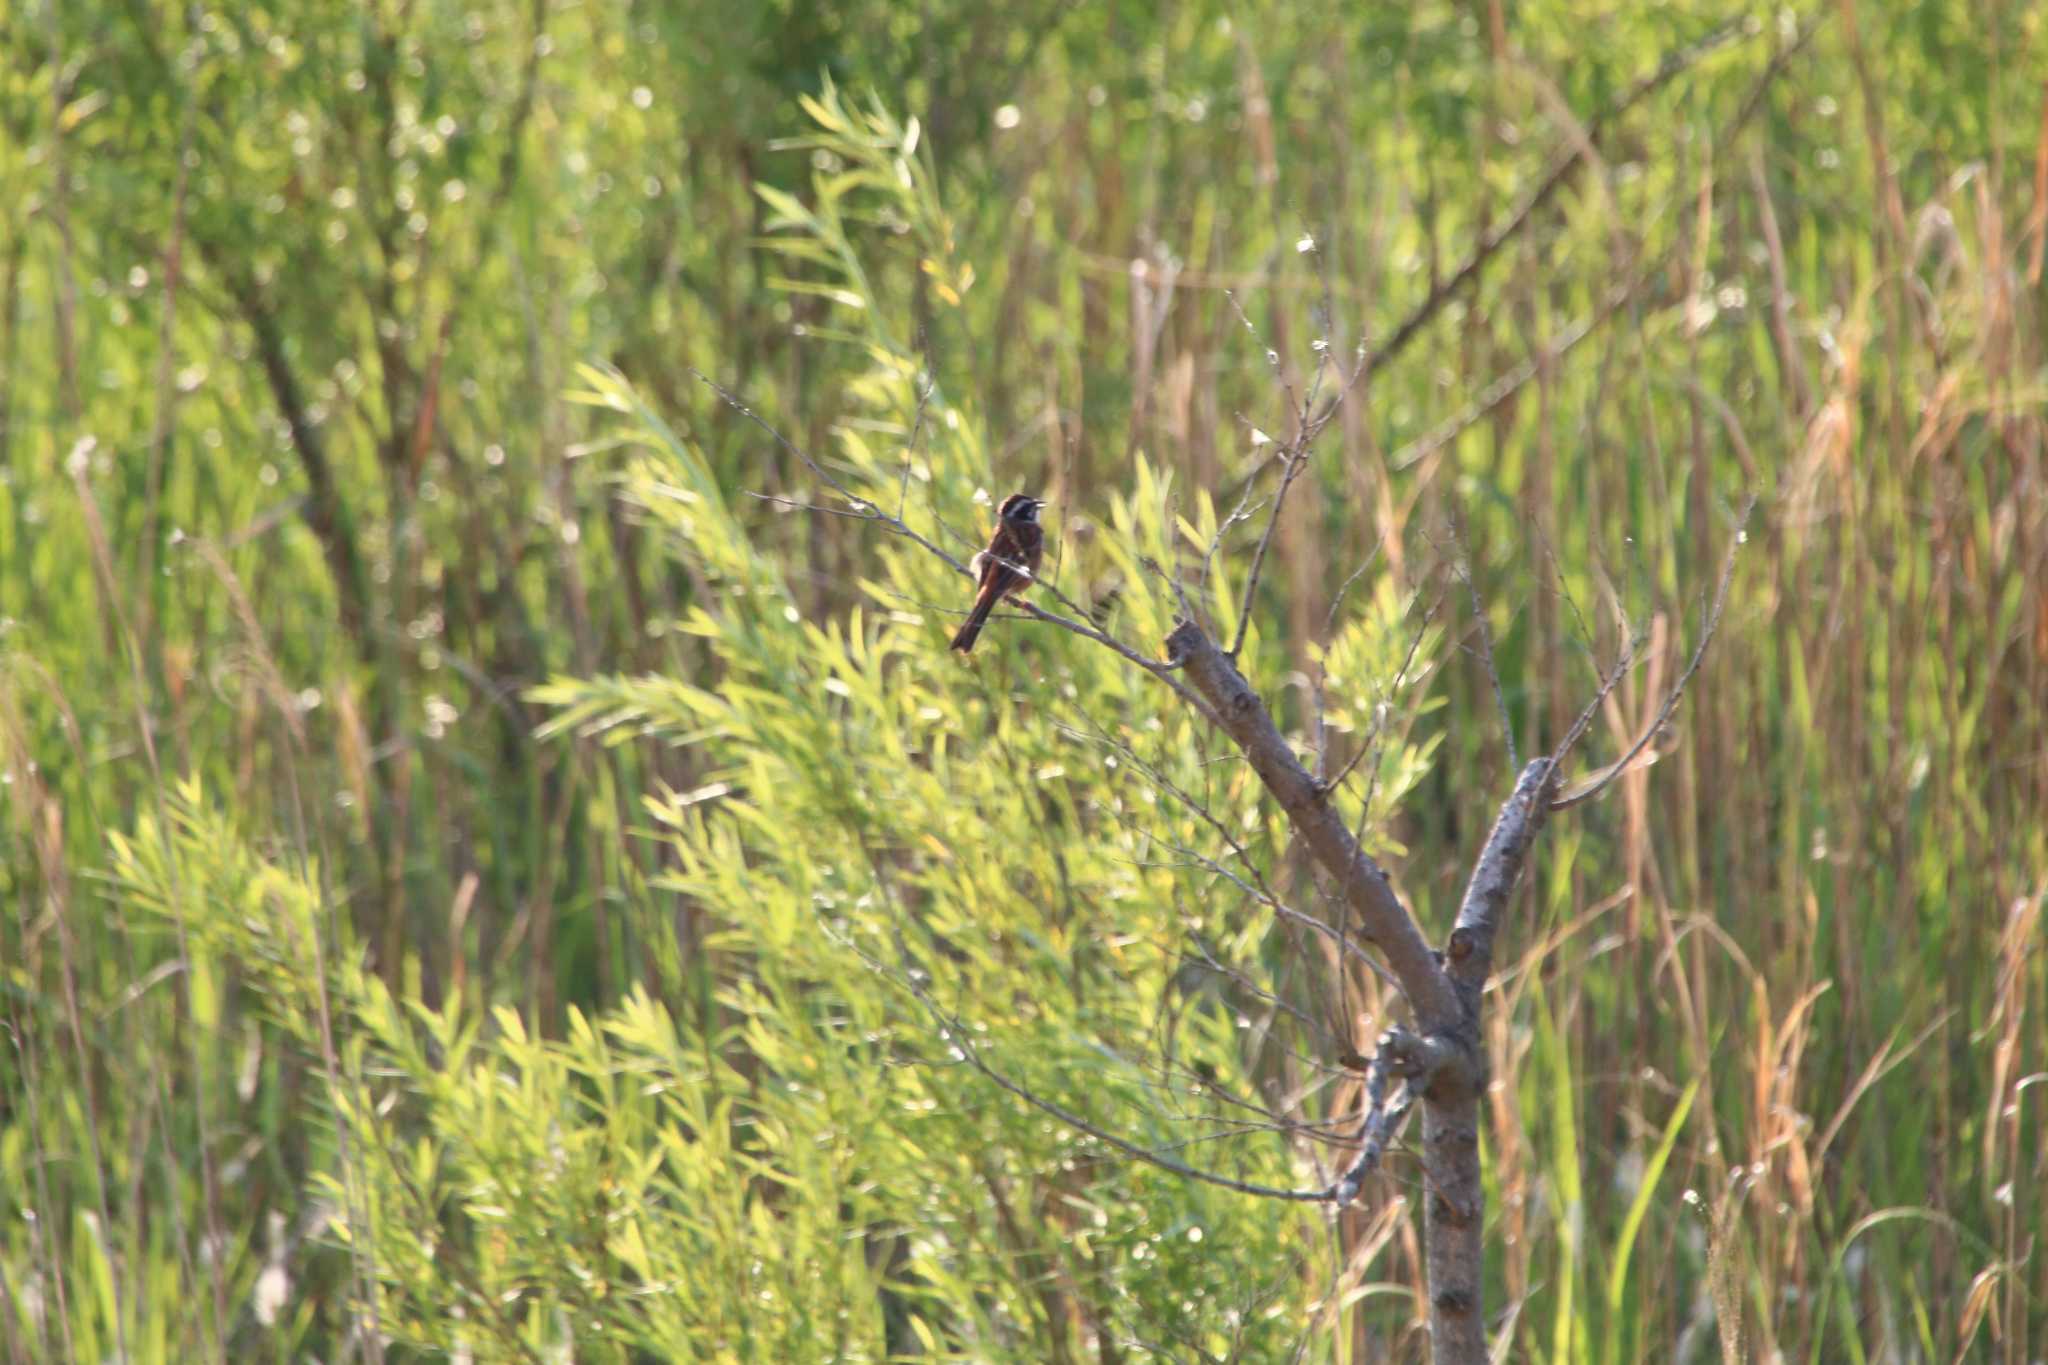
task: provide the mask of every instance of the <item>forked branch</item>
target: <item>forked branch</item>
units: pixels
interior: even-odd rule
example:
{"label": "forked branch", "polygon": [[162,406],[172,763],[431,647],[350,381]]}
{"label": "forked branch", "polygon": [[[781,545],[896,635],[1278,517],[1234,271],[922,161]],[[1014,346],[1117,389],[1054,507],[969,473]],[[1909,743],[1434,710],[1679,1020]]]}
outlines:
{"label": "forked branch", "polygon": [[1333,877],[1356,917],[1361,935],[1379,947],[1426,1032],[1451,1027],[1458,1021],[1459,1005],[1449,981],[1417,925],[1398,898],[1385,871],[1363,850],[1328,799],[1328,791],[1302,764],[1266,708],[1227,654],[1192,620],[1182,620],[1166,640],[1168,658],[1207,705],[1218,724],[1243,753],[1321,865]]}

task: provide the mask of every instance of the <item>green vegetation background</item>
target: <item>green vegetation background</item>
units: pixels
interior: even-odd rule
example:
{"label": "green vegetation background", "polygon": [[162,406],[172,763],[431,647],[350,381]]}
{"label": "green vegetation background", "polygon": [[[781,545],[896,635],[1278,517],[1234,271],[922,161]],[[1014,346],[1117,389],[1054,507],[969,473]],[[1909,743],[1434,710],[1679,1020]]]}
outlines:
{"label": "green vegetation background", "polygon": [[[1270,492],[1289,392],[1373,354],[1282,520],[1244,662],[1304,746],[1366,757],[1340,795],[1434,936],[1512,773],[1472,606],[1483,610],[1521,754],[1552,741],[1624,639],[1645,658],[1603,717],[1588,764],[1619,754],[1687,655],[1745,490],[1759,494],[1722,628],[1661,762],[1554,823],[1518,902],[1490,1032],[1489,1305],[1508,1359],[2032,1360],[2048,1347],[2042,905],[2048,886],[2048,514],[2041,303],[2048,186],[2044,11],[2029,5],[1339,5],[281,0],[223,7],[0,0],[0,1354],[7,1359],[1419,1359],[1417,1167],[1402,1155],[1355,1210],[1265,1202],[1129,1161],[996,1086],[991,1070],[1131,1141],[1232,1177],[1293,1188],[1327,1180],[1359,1088],[1343,1061],[1398,1012],[1376,979],[1292,915],[1333,916],[1262,794],[1168,692],[1076,636],[1001,619],[968,665],[942,648],[965,580],[875,525],[768,500],[848,504],[691,371],[715,378],[846,484],[963,558],[1005,491],[1046,492],[1062,588],[1151,651],[1175,608],[1147,561],[1195,580],[1218,521]],[[1193,591],[1232,620],[1257,515]],[[1491,237],[1500,249],[1417,330],[1397,331]],[[1499,231],[1569,155],[1580,163],[1511,234]]]}

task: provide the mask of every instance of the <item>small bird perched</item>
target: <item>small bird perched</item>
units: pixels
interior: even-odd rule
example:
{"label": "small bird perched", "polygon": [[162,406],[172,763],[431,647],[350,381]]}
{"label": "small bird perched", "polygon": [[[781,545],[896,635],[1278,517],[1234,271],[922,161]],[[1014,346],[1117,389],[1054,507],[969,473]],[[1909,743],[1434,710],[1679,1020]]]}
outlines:
{"label": "small bird perched", "polygon": [[1037,517],[1044,502],[1019,492],[1006,498],[999,508],[998,518],[987,548],[976,556],[969,569],[979,576],[979,589],[971,612],[951,642],[951,648],[968,654],[994,607],[1006,597],[1020,594],[1032,581],[1042,557],[1044,534]]}

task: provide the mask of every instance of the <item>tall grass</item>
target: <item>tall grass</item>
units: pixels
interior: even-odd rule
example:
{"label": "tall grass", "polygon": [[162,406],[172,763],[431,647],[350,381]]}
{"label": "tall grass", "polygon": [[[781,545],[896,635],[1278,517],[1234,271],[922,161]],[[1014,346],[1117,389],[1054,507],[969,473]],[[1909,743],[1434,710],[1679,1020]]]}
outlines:
{"label": "tall grass", "polygon": [[[856,39],[857,19],[733,4],[692,16],[488,5],[375,14],[313,4],[143,24],[63,5],[0,14],[0,777],[0,1020],[0,1346],[9,1360],[541,1355],[595,1322],[578,1349],[1136,1357],[1143,1352],[1419,1359],[1414,1164],[1330,1227],[1051,1154],[1067,1139],[997,1093],[908,1070],[884,1042],[818,1050],[863,972],[820,942],[780,973],[801,916],[756,881],[706,878],[771,862],[789,828],[717,824],[736,754],[649,711],[599,734],[572,723],[642,705],[769,704],[822,659],[876,727],[911,675],[965,746],[996,716],[1033,772],[1073,755],[1017,710],[1057,714],[1054,648],[1013,642],[1015,677],[915,672],[954,584],[888,576],[872,528],[746,495],[816,502],[816,479],[689,371],[718,378],[793,440],[973,538],[976,485],[1052,496],[1064,585],[1144,640],[1168,612],[1134,546],[1170,567],[1249,491],[1318,355],[1388,354],[1346,404],[1280,531],[1246,669],[1306,743],[1331,630],[1353,626],[1358,676],[1385,678],[1434,603],[1421,695],[1395,707],[1373,840],[1438,931],[1511,768],[1459,566],[1471,575],[1521,754],[1555,737],[1621,640],[1647,647],[1601,719],[1619,754],[1687,656],[1740,495],[1760,494],[1722,630],[1657,761],[1556,825],[1521,896],[1491,1018],[1489,1287],[1508,1359],[2032,1360],[2048,1340],[2042,1128],[2048,999],[2048,512],[2041,307],[2048,169],[2041,27],[2025,8],[1911,14],[1844,3],[1703,39],[1720,17],[1694,5],[1596,17],[1564,5],[1352,15],[1281,6],[1256,25],[1218,5],[1019,16],[936,5],[917,41]],[[1037,819],[1097,836],[1102,885],[1137,889],[972,970],[1073,1004],[1039,1034],[1004,1016],[1012,1063],[1136,1123],[1164,1083],[1069,1051],[1086,1025],[1138,1056],[1182,917],[1240,894],[1198,868],[1117,870],[1143,781],[1119,826],[1079,799]],[[1351,1092],[1307,1083],[1395,1008],[1373,976],[1273,925],[1215,949],[1328,1031],[1247,1035],[1191,1010],[1186,1058],[1327,1117]],[[964,824],[924,914],[1013,902]],[[889,746],[806,710],[813,764],[862,793]],[[793,100],[826,66],[882,92],[891,116]],[[1455,294],[1440,289],[1575,152],[1581,159]],[[877,145],[905,163],[895,189],[844,180]],[[1237,1159],[1278,1180],[1300,1149],[1249,1138]],[[873,1128],[875,1166],[835,1160],[826,1134]],[[822,1265],[845,1321],[807,1316],[804,1287]],[[617,367],[594,410],[569,401],[590,361]],[[734,556],[708,565],[701,517],[716,502]],[[1067,679],[1121,716],[1121,686],[1085,670]],[[1019,821],[963,759],[951,781]],[[749,607],[757,575],[804,624]],[[1262,825],[1283,891],[1315,902]],[[345,523],[322,523],[317,451]],[[886,868],[924,866],[873,829]]]}

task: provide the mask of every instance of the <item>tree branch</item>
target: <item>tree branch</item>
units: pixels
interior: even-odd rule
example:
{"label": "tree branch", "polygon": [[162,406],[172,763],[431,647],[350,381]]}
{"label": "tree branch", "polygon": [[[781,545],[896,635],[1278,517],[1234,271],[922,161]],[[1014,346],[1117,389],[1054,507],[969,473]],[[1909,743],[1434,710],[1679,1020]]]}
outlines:
{"label": "tree branch", "polygon": [[1482,1361],[1487,1358],[1483,1306],[1483,1229],[1484,1195],[1479,1146],[1480,1099],[1487,1082],[1487,1062],[1479,1027],[1481,995],[1491,966],[1495,931],[1547,813],[1547,797],[1554,783],[1555,762],[1547,756],[1528,763],[1500,813],[1477,860],[1445,957],[1446,974],[1460,1002],[1460,1020],[1456,1028],[1431,1040],[1451,1042],[1455,1059],[1439,1067],[1428,1082],[1423,1113],[1423,1160],[1427,1189],[1424,1238],[1433,1359],[1446,1362]]}
{"label": "tree branch", "polygon": [[[888,532],[909,539],[965,577],[977,577],[973,569],[896,515],[889,514],[877,502],[856,492],[730,390],[692,367],[689,372],[713,391],[728,406],[757,427],[847,501],[850,507],[842,510],[759,495],[764,500],[877,524]],[[1032,576],[1032,590],[1044,592],[1074,614],[1071,618],[1017,598],[1013,604],[1028,616],[1077,634],[1109,649],[1170,687],[1199,712],[1205,704],[1173,675],[1173,665],[1148,658],[1117,638],[1087,622],[1088,611],[1046,580]],[[919,407],[930,397],[928,389]]]}
{"label": "tree branch", "polygon": [[1327,791],[1302,765],[1265,707],[1227,655],[1192,621],[1182,620],[1167,639],[1168,656],[1207,705],[1219,726],[1239,747],[1321,865],[1330,873],[1358,919],[1362,935],[1379,947],[1427,1034],[1457,1025],[1461,1012],[1457,996],[1417,924],[1396,895],[1385,872],[1367,855],[1326,799]]}
{"label": "tree branch", "polygon": [[[1601,134],[1642,101],[1708,55],[1737,38],[1743,30],[1741,21],[1732,21],[1717,28],[1700,41],[1666,56],[1657,69],[1628,90],[1619,101],[1588,120],[1581,135],[1557,160],[1548,174],[1506,219],[1483,234],[1465,261],[1447,278],[1438,283],[1396,328],[1387,340],[1369,354],[1358,368],[1353,381],[1368,380],[1401,352],[1461,289],[1476,279],[1501,248],[1518,236],[1573,175]],[[1332,398],[1324,416],[1343,400],[1341,393]]]}
{"label": "tree branch", "polygon": [[[1367,1111],[1358,1133],[1360,1151],[1352,1166],[1328,1189],[1329,1201],[1340,1207],[1352,1202],[1378,1166],[1388,1147],[1401,1130],[1417,1098],[1428,1089],[1437,1070],[1447,1063],[1450,1055],[1442,1045],[1397,1026],[1382,1033],[1377,1052],[1367,1070],[1366,1086]],[[1403,1089],[1389,1102],[1385,1087],[1394,1074],[1403,1077]]]}
{"label": "tree branch", "polygon": [[1123,1138],[1012,1079],[985,1062],[973,1040],[972,1030],[956,1017],[941,1008],[915,977],[906,977],[905,984],[940,1024],[941,1039],[957,1050],[960,1060],[999,1088],[1076,1130],[1131,1158],[1176,1175],[1248,1195],[1291,1202],[1326,1202],[1328,1190],[1303,1188],[1289,1189],[1249,1182],[1185,1164]]}
{"label": "tree branch", "polygon": [[[1738,516],[1736,530],[1725,556],[1714,599],[1703,620],[1701,636],[1687,665],[1663,700],[1657,712],[1627,753],[1587,781],[1576,783],[1569,790],[1552,792],[1551,810],[1563,809],[1593,799],[1617,778],[1637,766],[1637,758],[1663,732],[1692,678],[1697,674],[1724,615],[1738,549],[1746,540],[1746,529],[1757,499],[1752,491]],[[1575,723],[1553,759],[1560,764],[1591,723],[1593,712],[1612,689],[1612,680],[1602,687],[1597,699]],[[1626,655],[1615,673],[1615,681],[1626,664]]]}
{"label": "tree branch", "polygon": [[208,241],[201,241],[202,255],[219,271],[252,333],[265,376],[307,480],[308,496],[303,508],[305,519],[320,544],[333,578],[342,623],[365,659],[373,662],[376,649],[370,623],[369,576],[358,546],[352,513],[340,490],[320,430],[307,408],[275,314],[253,281],[226,263]]}
{"label": "tree branch", "polygon": [[1477,1020],[1479,997],[1491,968],[1493,943],[1500,917],[1548,813],[1548,797],[1555,784],[1555,762],[1546,756],[1532,761],[1524,767],[1512,793],[1504,804],[1476,862],[1445,957],[1445,972],[1455,987],[1469,1019]]}

